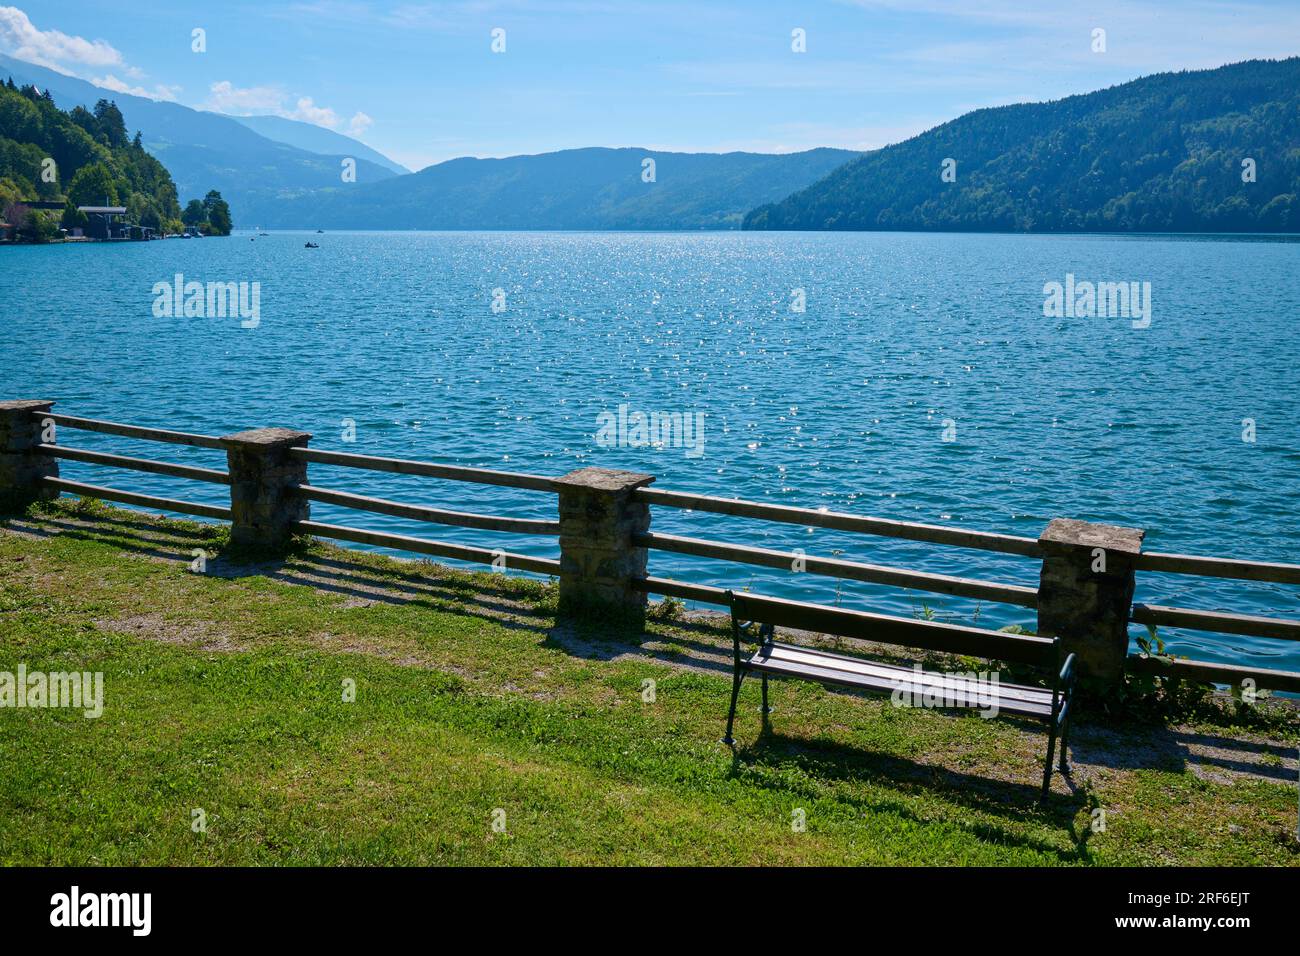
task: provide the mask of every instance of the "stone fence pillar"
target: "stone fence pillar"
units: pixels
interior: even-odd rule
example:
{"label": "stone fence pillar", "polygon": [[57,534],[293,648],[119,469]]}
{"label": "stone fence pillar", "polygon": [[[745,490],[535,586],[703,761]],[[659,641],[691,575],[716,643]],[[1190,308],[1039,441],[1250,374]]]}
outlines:
{"label": "stone fence pillar", "polygon": [[650,529],[650,506],[634,501],[631,493],[655,480],[651,475],[586,466],[554,480],[559,497],[560,549],[560,614],[568,616],[588,610],[610,611],[634,624],[643,622],[648,595],[632,587],[632,579],[646,576],[647,549],[633,545],[632,535]]}
{"label": "stone fence pillar", "polygon": [[231,482],[232,544],[275,550],[284,548],[293,536],[293,522],[310,519],[309,502],[294,489],[296,485],[306,483],[307,463],[291,456],[288,449],[307,446],[311,437],[309,433],[280,428],[261,428],[224,436],[219,440],[226,449]]}
{"label": "stone fence pillar", "polygon": [[1062,638],[1063,653],[1076,653],[1081,674],[1110,684],[1121,681],[1128,648],[1128,625],[1135,585],[1135,568],[1145,530],[1060,518],[1052,520],[1038,540],[1044,554],[1038,596],[1038,634]]}
{"label": "stone fence pillar", "polygon": [[39,450],[37,446],[42,445],[42,429],[40,416],[32,413],[48,412],[54,405],[53,401],[31,400],[0,401],[0,511],[16,511],[39,499],[55,499],[59,493],[56,489],[47,488],[40,482],[43,477],[58,477],[59,471],[57,459]]}

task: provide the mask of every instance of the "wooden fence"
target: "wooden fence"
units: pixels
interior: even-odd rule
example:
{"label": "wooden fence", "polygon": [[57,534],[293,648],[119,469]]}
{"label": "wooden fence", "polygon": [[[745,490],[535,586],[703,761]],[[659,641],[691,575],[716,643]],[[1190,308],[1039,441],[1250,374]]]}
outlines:
{"label": "wooden fence", "polygon": [[[1162,573],[1300,586],[1300,566],[1141,551],[1138,530],[1058,519],[1037,539],[648,488],[654,477],[589,467],[558,478],[308,448],[306,434],[268,430],[218,437],[55,414],[49,402],[0,402],[0,483],[0,492],[21,496],[25,480],[31,498],[71,494],[233,523],[251,543],[282,543],[285,535],[303,534],[555,576],[560,580],[561,598],[610,601],[643,611],[647,595],[669,596],[715,605],[726,605],[722,587],[651,575],[647,561],[650,552],[665,552],[769,568],[792,569],[797,562],[804,573],[1037,609],[1040,633],[1061,636],[1097,677],[1114,678],[1124,670],[1173,674],[1201,681],[1235,684],[1250,678],[1259,687],[1300,693],[1300,673],[1240,665],[1149,659],[1127,654],[1129,623],[1289,641],[1300,640],[1300,620],[1131,603],[1137,573]],[[1012,555],[1040,562],[1039,588],[980,580],[650,531],[651,509],[666,508],[782,523]],[[456,511],[360,495],[308,483],[306,470],[311,463],[559,494],[557,521]],[[310,520],[309,502],[440,525],[511,534],[557,536],[559,556],[547,558]],[[64,479],[56,474],[59,459],[229,486],[230,507],[179,500]],[[133,439],[226,451],[229,471],[76,448],[54,441],[51,423],[58,429],[84,430]]]}

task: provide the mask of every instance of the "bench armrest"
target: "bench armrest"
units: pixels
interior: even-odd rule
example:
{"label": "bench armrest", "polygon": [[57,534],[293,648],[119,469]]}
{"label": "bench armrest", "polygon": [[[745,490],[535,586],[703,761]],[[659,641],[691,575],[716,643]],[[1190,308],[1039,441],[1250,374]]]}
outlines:
{"label": "bench armrest", "polygon": [[740,639],[741,625],[736,615],[734,593],[728,589],[725,593],[730,611],[733,642],[733,654],[735,666],[739,671],[740,663]]}
{"label": "bench armrest", "polygon": [[[1075,678],[1076,654],[1070,653],[1064,661],[1052,687],[1052,722],[1059,727],[1065,718],[1070,706]],[[1059,649],[1061,640],[1059,636],[1052,639],[1054,646]]]}
{"label": "bench armrest", "polygon": [[725,593],[731,614],[731,619],[733,642],[733,652],[735,664],[739,668],[741,652],[740,648],[742,631],[746,630],[751,624],[759,623],[759,641],[761,645],[772,642],[774,638],[774,625],[750,621],[742,621],[737,617],[734,592],[726,589]]}
{"label": "bench armrest", "polygon": [[1068,689],[1072,688],[1075,678],[1076,654],[1072,653],[1067,656],[1059,675],[1059,686]]}

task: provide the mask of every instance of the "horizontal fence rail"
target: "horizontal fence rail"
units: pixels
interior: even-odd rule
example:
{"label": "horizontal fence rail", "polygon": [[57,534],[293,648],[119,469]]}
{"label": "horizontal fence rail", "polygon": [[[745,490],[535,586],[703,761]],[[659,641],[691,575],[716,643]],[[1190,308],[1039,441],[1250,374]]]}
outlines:
{"label": "horizontal fence rail", "polygon": [[756,502],[683,493],[651,488],[641,488],[634,492],[635,500],[648,504],[727,515],[788,523],[931,543],[943,544],[1039,558],[1042,552],[1036,539],[854,515],[846,513],[782,506]]}
{"label": "horizontal fence rail", "polygon": [[42,444],[37,448],[56,458],[121,468],[218,484],[230,485],[230,475],[225,471],[196,467],[106,453],[60,445]]}
{"label": "horizontal fence rail", "polygon": [[725,607],[729,604],[725,589],[712,586],[691,584],[667,578],[650,576],[643,578],[634,578],[631,583],[633,588],[643,593],[680,598]]}
{"label": "horizontal fence rail", "polygon": [[367,544],[446,558],[491,565],[495,561],[503,561],[505,568],[555,575],[560,571],[560,560],[533,557],[478,547],[450,543],[391,533],[371,531],[311,521],[296,522],[296,529],[303,534]]}
{"label": "horizontal fence rail", "polygon": [[561,529],[558,521],[500,517],[444,510],[381,499],[307,485],[297,485],[296,490],[309,500],[336,505],[352,509],[439,524],[484,530],[543,535],[558,535]]}
{"label": "horizontal fence rail", "polygon": [[59,426],[126,437],[221,450],[225,449],[217,437],[191,433],[128,425],[113,422],[49,413],[36,413],[35,417],[42,420],[51,419]]}
{"label": "horizontal fence rail", "polygon": [[550,492],[555,491],[552,479],[542,476],[467,467],[442,465],[412,460],[378,457],[305,448],[293,448],[290,453],[293,457],[306,462],[357,468],[401,474],[414,475]]}
{"label": "horizontal fence rail", "polygon": [[633,544],[651,549],[788,570],[798,560],[808,573],[1017,605],[1032,608],[1037,607],[1037,592],[1035,588],[1002,584],[835,559],[819,558],[774,550],[656,533],[633,534]]}
{"label": "horizontal fence rail", "polygon": [[1144,552],[1137,557],[1138,570],[1206,576],[1220,578],[1300,585],[1300,565],[1236,560],[1151,552]]}
{"label": "horizontal fence rail", "polygon": [[1133,607],[1131,619],[1134,623],[1156,626],[1160,625],[1204,631],[1288,640],[1300,640],[1300,621],[1238,614],[1171,607],[1138,604]]}
{"label": "horizontal fence rail", "polygon": [[[1135,603],[1131,610],[1131,622],[1150,627],[1169,627],[1214,633],[1293,641],[1300,641],[1300,621],[1263,616]],[[1300,694],[1300,673],[1246,665],[1235,665],[1162,657],[1157,658],[1132,655],[1125,663],[1129,672],[1179,678],[1199,682],[1238,685],[1249,679],[1258,687]],[[1143,552],[1136,557],[1136,567],[1140,571],[1189,575],[1210,578],[1284,584],[1300,584],[1300,565],[1272,562],[1262,562],[1157,552]]]}
{"label": "horizontal fence rail", "polygon": [[1300,693],[1300,673],[1239,665],[1217,664],[1207,662],[1148,657],[1130,656],[1126,663],[1126,670],[1133,673],[1180,678],[1200,683],[1217,683],[1241,686],[1243,681],[1250,679],[1260,688],[1296,693]]}
{"label": "horizontal fence rail", "polygon": [[47,487],[77,495],[135,505],[143,507],[228,521],[232,519],[231,508],[196,503],[131,492],[59,478],[46,477],[40,480]]}
{"label": "horizontal fence rail", "polygon": [[775,625],[893,645],[1041,665],[1046,657],[1056,646],[1053,639],[1027,635],[1016,635],[952,623],[915,620],[870,612],[844,609],[759,595],[744,594],[744,604],[763,611],[761,621]]}
{"label": "horizontal fence rail", "polygon": [[725,588],[690,583],[664,577],[649,576],[632,581],[633,587],[644,593],[678,598],[723,607],[728,607],[727,592]]}

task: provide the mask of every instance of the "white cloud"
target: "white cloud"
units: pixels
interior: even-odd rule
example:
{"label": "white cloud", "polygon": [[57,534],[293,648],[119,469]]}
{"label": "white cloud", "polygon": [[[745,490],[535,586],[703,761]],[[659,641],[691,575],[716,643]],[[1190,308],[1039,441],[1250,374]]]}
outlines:
{"label": "white cloud", "polygon": [[[176,101],[182,88],[178,85],[156,84],[149,89],[139,83],[148,75],[142,69],[126,63],[120,52],[105,40],[88,40],[82,37],[69,35],[57,30],[40,30],[21,9],[10,6],[0,6],[0,46],[17,58],[68,75],[77,76],[110,91],[144,97],[156,100]],[[116,71],[97,76],[90,74],[89,69],[111,67]],[[119,78],[118,72],[136,83]]]}
{"label": "white cloud", "polygon": [[[178,101],[182,86],[158,83],[149,88],[142,81],[148,76],[143,70],[126,62],[121,52],[103,39],[91,40],[52,29],[44,30],[37,27],[23,10],[12,6],[0,6],[0,48],[19,59],[69,75],[79,76],[109,91],[166,101]],[[332,108],[317,105],[310,96],[300,96],[294,101],[281,87],[271,85],[239,87],[227,80],[210,84],[208,97],[202,108],[235,115],[271,114],[336,130],[346,125]],[[358,110],[346,124],[348,131],[355,136],[362,135],[373,123],[372,117]],[[90,76],[91,68],[101,72]]]}
{"label": "white cloud", "polygon": [[288,118],[303,121],[327,128],[334,129],[339,125],[339,118],[333,110],[327,107],[316,107],[311,97],[300,97],[297,101],[295,110],[281,114]]}
{"label": "white cloud", "polygon": [[[345,123],[332,108],[315,104],[313,97],[301,96],[291,103],[291,96],[278,86],[237,87],[227,79],[210,85],[209,96],[202,108],[232,115],[272,115],[308,123],[332,130],[340,130]],[[351,135],[359,136],[373,124],[372,118],[363,112],[357,111],[346,125]]]}
{"label": "white cloud", "polygon": [[71,36],[56,30],[39,30],[22,10],[11,6],[0,6],[0,41],[17,58],[66,73],[73,66],[108,67],[125,67],[121,53],[104,40],[88,40],[79,36]]}
{"label": "white cloud", "polygon": [[156,84],[151,90],[140,86],[132,86],[111,73],[101,77],[95,77],[91,81],[96,85],[112,91],[158,100],[172,102],[177,102],[182,87],[176,85]]}
{"label": "white cloud", "polygon": [[236,115],[247,114],[255,111],[270,112],[283,116],[282,107],[286,97],[282,90],[271,86],[260,86],[244,88],[235,87],[229,80],[223,80],[211,84],[209,97],[204,107],[215,111],[232,113]]}
{"label": "white cloud", "polygon": [[350,119],[348,130],[349,134],[354,137],[361,137],[373,124],[373,119],[368,115],[363,112],[359,111]]}

